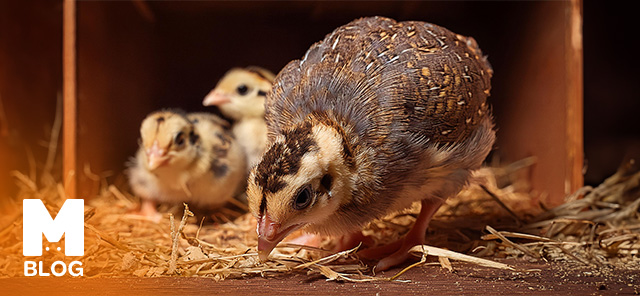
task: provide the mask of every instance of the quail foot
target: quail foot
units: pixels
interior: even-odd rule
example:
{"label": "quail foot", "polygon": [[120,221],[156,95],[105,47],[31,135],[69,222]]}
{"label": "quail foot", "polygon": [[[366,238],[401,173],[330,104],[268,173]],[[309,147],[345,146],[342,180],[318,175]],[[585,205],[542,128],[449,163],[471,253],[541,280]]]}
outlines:
{"label": "quail foot", "polygon": [[405,238],[388,246],[369,250],[367,255],[384,256],[377,264],[376,270],[384,270],[402,263],[408,258],[408,251],[413,245],[422,244],[431,218],[446,198],[456,195],[468,181],[472,170],[479,168],[491,149],[495,140],[492,117],[486,99],[489,94],[492,69],[474,40],[433,24],[415,21],[399,22],[383,17],[370,17],[359,19],[338,28],[310,48],[302,59],[290,62],[277,76],[265,104],[270,145],[261,160],[250,172],[247,192],[250,211],[257,217],[258,251],[261,259],[266,260],[274,247],[289,234],[298,229],[323,235],[357,237],[363,227],[373,220],[409,207],[415,201],[421,201],[421,211],[414,225]]}
{"label": "quail foot", "polygon": [[217,116],[205,113],[194,113],[188,114],[172,111],[158,111],[147,116],[142,123],[140,130],[140,147],[128,170],[130,184],[133,192],[142,198],[141,213],[157,220],[159,216],[155,208],[155,202],[177,203],[182,202],[192,203],[208,208],[215,208],[221,206],[243,189],[245,173],[243,152],[228,130],[228,123]]}
{"label": "quail foot", "polygon": [[264,104],[267,93],[271,90],[274,76],[270,71],[259,67],[252,66],[244,68],[234,68],[228,71],[203,101],[204,106],[218,105],[222,114],[234,120],[232,128],[234,135],[238,142],[242,146],[247,157],[247,164],[248,170],[257,163],[266,148],[267,136],[266,124],[264,120]]}

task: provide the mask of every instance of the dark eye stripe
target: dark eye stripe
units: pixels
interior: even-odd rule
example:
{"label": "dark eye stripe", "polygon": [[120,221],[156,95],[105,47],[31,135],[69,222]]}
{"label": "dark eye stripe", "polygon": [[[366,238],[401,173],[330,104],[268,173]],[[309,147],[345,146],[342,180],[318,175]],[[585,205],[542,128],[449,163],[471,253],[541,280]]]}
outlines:
{"label": "dark eye stripe", "polygon": [[189,141],[192,145],[196,143],[198,141],[199,137],[198,135],[193,132],[195,131],[191,131],[189,134]]}
{"label": "dark eye stripe", "polygon": [[266,209],[266,203],[267,205],[266,197],[263,192],[263,196],[260,204],[260,214],[263,215]]}
{"label": "dark eye stripe", "polygon": [[331,175],[330,174],[326,174],[322,177],[321,181],[321,185],[325,188],[327,192],[331,191],[331,188],[333,179]]}

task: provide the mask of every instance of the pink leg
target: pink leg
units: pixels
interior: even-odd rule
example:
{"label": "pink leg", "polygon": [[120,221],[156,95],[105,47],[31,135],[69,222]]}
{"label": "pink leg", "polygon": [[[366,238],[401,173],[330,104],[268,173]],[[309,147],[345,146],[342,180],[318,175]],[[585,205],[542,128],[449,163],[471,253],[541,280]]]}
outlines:
{"label": "pink leg", "polygon": [[373,245],[373,238],[363,235],[361,231],[356,232],[344,235],[338,238],[335,246],[333,251],[338,252],[352,249],[362,243],[362,247],[361,248],[365,246],[369,246]]}
{"label": "pink leg", "polygon": [[162,216],[156,209],[156,203],[154,200],[148,199],[142,199],[139,214],[147,218],[152,221],[157,222],[161,220]]}
{"label": "pink leg", "polygon": [[374,258],[389,255],[379,261],[375,268],[376,271],[382,271],[403,263],[409,256],[409,251],[413,246],[423,244],[425,239],[427,229],[430,221],[443,202],[441,199],[427,199],[422,201],[421,206],[421,210],[412,228],[403,239],[395,242],[388,245],[370,249],[366,249],[358,254],[366,258]]}
{"label": "pink leg", "polygon": [[[336,244],[333,249],[334,252],[338,252],[348,250],[353,248],[357,246],[362,242],[363,246],[369,246],[373,244],[373,240],[369,237],[364,236],[360,231],[338,237],[336,241]],[[316,234],[306,233],[285,242],[289,243],[316,247],[320,247],[322,241],[322,237]]]}

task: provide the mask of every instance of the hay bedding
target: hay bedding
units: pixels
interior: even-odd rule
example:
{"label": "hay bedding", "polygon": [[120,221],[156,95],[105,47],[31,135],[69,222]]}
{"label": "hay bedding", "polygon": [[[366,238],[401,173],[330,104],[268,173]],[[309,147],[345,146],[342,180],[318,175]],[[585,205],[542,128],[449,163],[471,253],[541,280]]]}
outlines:
{"label": "hay bedding", "polygon": [[[411,250],[420,260],[388,279],[371,273],[372,262],[359,261],[355,249],[334,254],[328,251],[333,241],[326,239],[316,248],[281,243],[272,254],[272,260],[264,263],[258,262],[256,250],[257,241],[255,220],[240,202],[200,219],[186,205],[169,209],[160,222],[156,223],[131,213],[140,204],[138,199],[112,185],[104,187],[99,195],[87,202],[85,209],[85,256],[79,259],[83,264],[85,277],[135,276],[139,277],[182,276],[210,277],[217,280],[255,276],[269,276],[296,273],[325,276],[328,280],[354,281],[399,280],[407,269],[427,262],[427,255],[438,257],[437,264],[451,271],[454,267],[450,260],[464,261],[495,268],[514,269],[510,266],[481,258],[525,257],[535,261],[540,260],[557,261],[599,268],[604,267],[640,269],[640,220],[638,210],[640,203],[640,174],[627,165],[597,188],[585,187],[570,197],[565,205],[546,211],[531,206],[532,197],[521,190],[522,182],[513,177],[516,171],[533,163],[530,158],[503,168],[484,168],[476,172],[474,182],[455,198],[449,199],[431,224],[425,246],[417,246]],[[63,186],[49,177],[43,186],[37,186],[31,178],[16,172],[15,176],[21,190],[17,196],[1,208],[4,219],[0,221],[0,276],[23,276],[21,198],[41,198],[51,213],[56,213],[65,200]],[[371,223],[363,232],[380,244],[398,239],[408,231],[419,208],[414,207],[403,212]],[[65,260],[64,255],[44,239],[44,247],[50,245],[52,250],[42,257],[46,267],[56,260]]]}

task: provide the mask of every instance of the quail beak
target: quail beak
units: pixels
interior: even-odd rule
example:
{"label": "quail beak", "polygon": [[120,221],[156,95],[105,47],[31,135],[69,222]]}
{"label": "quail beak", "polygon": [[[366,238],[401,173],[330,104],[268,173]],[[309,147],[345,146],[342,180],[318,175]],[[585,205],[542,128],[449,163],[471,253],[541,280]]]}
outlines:
{"label": "quail beak", "polygon": [[159,148],[159,145],[157,141],[154,141],[152,147],[146,150],[148,162],[148,166],[150,170],[154,170],[168,162],[169,158],[167,154],[167,150]]}
{"label": "quail beak", "polygon": [[230,102],[230,98],[228,94],[220,91],[214,90],[213,90],[204,98],[203,102],[203,106],[221,105]]}
{"label": "quail beak", "polygon": [[271,252],[276,246],[281,241],[292,232],[303,226],[300,224],[295,224],[286,228],[281,231],[281,224],[272,221],[267,212],[258,219],[257,231],[258,233],[258,251],[259,259],[263,262],[267,260]]}

